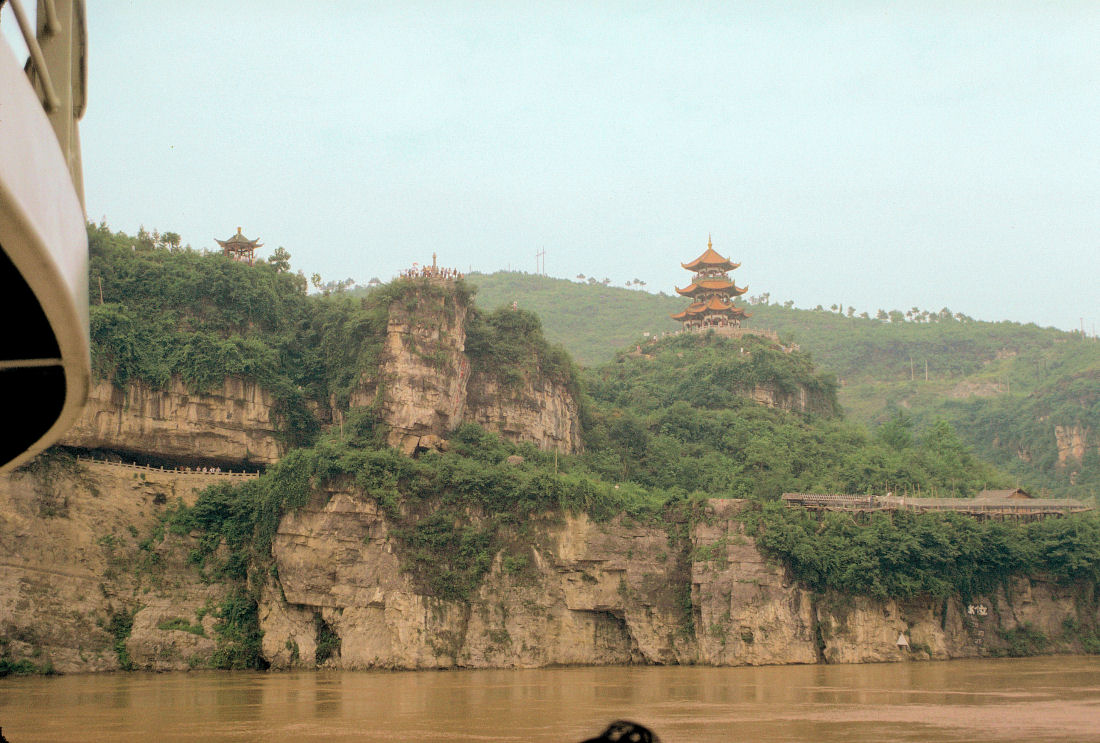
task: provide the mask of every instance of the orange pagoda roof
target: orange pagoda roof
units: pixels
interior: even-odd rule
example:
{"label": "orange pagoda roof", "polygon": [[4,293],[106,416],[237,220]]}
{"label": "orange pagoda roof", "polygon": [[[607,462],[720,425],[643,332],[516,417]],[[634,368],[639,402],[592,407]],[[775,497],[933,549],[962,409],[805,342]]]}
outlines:
{"label": "orange pagoda roof", "polygon": [[672,319],[682,320],[694,316],[703,312],[705,308],[705,303],[701,302],[697,302],[688,307],[680,313],[671,315]]}
{"label": "orange pagoda roof", "polygon": [[743,288],[739,288],[731,281],[719,278],[705,279],[698,282],[694,282],[684,289],[676,288],[677,293],[683,296],[694,297],[700,294],[710,292],[720,292],[729,294],[733,296],[739,296],[743,294],[747,291],[747,287]]}
{"label": "orange pagoda roof", "polygon": [[733,262],[722,256],[713,250],[711,239],[708,236],[708,248],[702,255],[689,263],[680,265],[685,269],[696,271],[706,268],[727,271],[736,269],[742,264]]}
{"label": "orange pagoda roof", "polygon": [[680,313],[671,315],[671,319],[684,320],[700,315],[717,314],[725,314],[735,317],[748,317],[752,315],[731,302],[727,303],[716,297],[711,297],[708,301],[694,303]]}
{"label": "orange pagoda roof", "polygon": [[731,302],[725,302],[719,298],[713,296],[703,305],[703,311],[708,313],[719,312],[730,312],[735,315],[743,315],[745,311],[736,306]]}

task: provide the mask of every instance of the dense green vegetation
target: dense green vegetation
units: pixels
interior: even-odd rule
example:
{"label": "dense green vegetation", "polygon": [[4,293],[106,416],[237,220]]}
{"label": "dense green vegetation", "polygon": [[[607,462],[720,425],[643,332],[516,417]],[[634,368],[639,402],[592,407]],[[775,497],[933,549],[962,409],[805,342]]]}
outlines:
{"label": "dense green vegetation", "polygon": [[702,408],[722,409],[735,405],[758,385],[770,388],[780,395],[793,396],[796,401],[800,390],[807,392],[812,411],[827,416],[837,415],[836,383],[832,375],[818,372],[809,354],[780,348],[766,339],[751,336],[735,340],[709,335],[680,335],[645,345],[641,351],[618,353],[614,363],[597,368],[587,378],[589,388],[595,396],[621,407],[629,407],[641,412],[650,413],[680,401]]}
{"label": "dense green vegetation", "polygon": [[[850,417],[873,428],[905,409],[919,430],[946,419],[981,458],[996,463],[1028,489],[1060,497],[1098,498],[1100,488],[1100,344],[1074,333],[1009,322],[983,322],[944,310],[881,310],[865,317],[850,308],[804,310],[762,295],[751,299],[749,326],[772,329],[810,353],[822,369],[838,378],[838,399]],[[473,274],[469,280],[478,286],[477,301],[490,308],[514,301],[541,316],[547,337],[560,342],[580,361],[593,366],[613,359],[617,348],[646,344],[642,332],[661,333],[678,328],[667,316],[683,308],[684,299],[629,289],[516,273]],[[1084,430],[1088,452],[1081,461],[1059,462],[1055,426]]]}
{"label": "dense green vegetation", "polygon": [[800,580],[820,591],[828,589],[859,595],[908,598],[920,595],[969,597],[993,590],[1011,576],[1044,574],[1064,584],[1085,582],[1100,586],[1100,518],[1090,514],[1019,524],[1013,522],[981,521],[959,514],[875,514],[860,523],[849,514],[829,513],[822,516],[800,509],[788,509],[770,501],[748,516],[761,548],[787,562]]}
{"label": "dense green vegetation", "polygon": [[559,345],[550,344],[544,336],[539,318],[531,312],[502,308],[486,313],[475,310],[467,317],[465,351],[467,356],[481,368],[493,374],[506,388],[514,386],[536,370],[563,384],[577,397],[581,397],[578,371],[567,352]]}
{"label": "dense green vegetation", "polygon": [[299,371],[310,366],[302,340],[307,319],[307,302],[304,279],[262,262],[253,268],[224,258],[117,233],[102,225],[89,227],[92,364],[95,374],[120,386],[137,379],[155,388],[163,388],[175,373],[194,392],[210,391],[230,374],[254,379],[276,396],[288,436],[295,443],[306,443],[318,429],[300,389]]}
{"label": "dense green vegetation", "polygon": [[[835,385],[830,377],[816,372],[809,357],[800,352],[783,352],[762,339],[680,335],[646,346],[645,354],[621,354],[615,362],[591,371],[585,377],[594,403],[586,436],[588,467],[609,479],[629,479],[647,487],[701,491],[720,497],[778,498],[782,492],[925,492],[964,496],[1005,482],[1004,476],[974,458],[946,423],[932,425],[918,437],[909,418],[901,416],[880,428],[876,437],[836,416]],[[798,399],[797,389],[806,389],[813,413],[804,414],[760,406],[737,392],[763,382]]]}

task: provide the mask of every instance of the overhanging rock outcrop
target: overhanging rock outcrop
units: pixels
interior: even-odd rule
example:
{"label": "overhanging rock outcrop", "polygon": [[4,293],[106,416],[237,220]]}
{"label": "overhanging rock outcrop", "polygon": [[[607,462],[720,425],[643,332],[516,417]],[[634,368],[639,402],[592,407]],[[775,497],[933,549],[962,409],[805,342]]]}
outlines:
{"label": "overhanging rock outcrop", "polygon": [[106,380],[98,380],[92,385],[84,411],[76,424],[62,441],[63,445],[87,449],[103,449],[179,462],[218,463],[241,465],[268,465],[276,462],[286,449],[279,436],[273,396],[254,382],[236,377],[226,377],[218,388],[202,394],[191,393],[178,376],[173,376],[164,389],[155,389],[140,381],[131,382],[121,389]]}

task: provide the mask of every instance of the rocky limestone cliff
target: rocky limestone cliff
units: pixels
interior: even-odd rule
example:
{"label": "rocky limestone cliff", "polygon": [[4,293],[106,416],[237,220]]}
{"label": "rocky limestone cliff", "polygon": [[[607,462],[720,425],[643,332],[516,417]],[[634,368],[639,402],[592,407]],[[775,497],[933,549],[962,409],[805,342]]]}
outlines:
{"label": "rocky limestone cliff", "polygon": [[468,383],[463,419],[475,423],[512,441],[533,443],[539,449],[567,452],[578,452],[582,447],[579,407],[572,395],[563,385],[545,376],[535,375],[516,387],[505,387],[491,375],[475,370]]}
{"label": "rocky limestone cliff", "polygon": [[[423,593],[402,569],[401,550],[383,513],[352,489],[317,494],[312,504],[283,520],[273,548],[279,574],[265,588],[261,612],[265,654],[274,666],[313,665],[319,623],[340,638],[340,647],[326,662],[340,668],[528,667],[572,663],[696,663],[722,665],[892,661],[989,655],[1006,648],[1005,633],[1026,625],[1052,639],[1051,649],[1075,650],[1074,638],[1064,636],[1067,621],[1100,619],[1090,596],[1075,596],[1070,588],[1025,580],[964,607],[955,601],[882,601],[830,593],[819,596],[792,582],[781,568],[763,558],[737,518],[738,501],[711,501],[706,517],[691,531],[688,542],[677,542],[667,529],[615,521],[599,525],[582,516],[539,525],[539,537],[530,546],[529,568],[518,573],[506,570],[500,555],[470,604],[443,601]],[[907,639],[909,649],[898,647],[899,634]]]}
{"label": "rocky limestone cliff", "polygon": [[445,601],[423,594],[402,567],[400,548],[391,535],[392,526],[374,504],[351,489],[318,494],[313,503],[282,520],[273,548],[279,578],[266,586],[261,611],[265,653],[274,666],[313,665],[318,617],[340,637],[340,652],[329,662],[340,668],[534,667],[552,664],[653,662],[679,662],[688,645],[679,621],[676,584],[665,579],[677,562],[666,532],[622,525],[595,525],[583,517],[561,524],[544,523],[538,543],[530,546],[529,567],[516,573],[506,570],[498,554],[487,579],[469,604]]}
{"label": "rocky limestone cliff", "polygon": [[[543,517],[527,525],[528,540],[512,542],[526,559],[507,561],[501,553],[468,602],[435,598],[405,571],[401,544],[383,511],[352,487],[316,491],[308,505],[283,517],[272,545],[274,571],[263,570],[258,586],[263,655],[276,668],[315,667],[322,647],[331,668],[535,667],[556,664],[688,663],[718,665],[875,662],[986,656],[1005,651],[1016,631],[1040,633],[1050,640],[1047,652],[1081,652],[1079,637],[1068,628],[1097,626],[1100,609],[1090,589],[1019,579],[989,595],[968,599],[897,601],[806,590],[761,554],[737,517],[741,501],[712,500],[695,524],[640,525],[621,517],[601,524],[584,517]],[[137,669],[174,670],[208,666],[219,643],[213,608],[237,587],[203,575],[189,557],[202,535],[152,537],[163,511],[179,497],[186,503],[218,476],[137,470],[117,465],[81,463],[52,472],[0,477],[0,658],[31,661],[64,672],[119,669],[121,648]],[[119,617],[132,623],[121,636],[116,631]],[[910,648],[898,648],[899,634]]]}
{"label": "rocky limestone cliff", "polygon": [[464,354],[466,305],[451,291],[419,292],[408,301],[395,301],[390,305],[388,325],[378,369],[363,370],[360,383],[351,395],[350,408],[378,405],[379,416],[389,427],[388,444],[407,453],[415,452],[423,436],[436,443],[462,421],[470,365]]}
{"label": "rocky limestone cliff", "polygon": [[756,384],[748,395],[757,404],[773,408],[777,408],[800,413],[812,413],[830,415],[835,413],[832,403],[826,395],[810,391],[800,385],[793,390],[784,390],[773,384]]}
{"label": "rocky limestone cliff", "polygon": [[463,422],[471,421],[512,441],[532,443],[541,448],[573,453],[581,448],[579,406],[565,387],[537,371],[526,375],[522,383],[513,387],[502,386],[487,370],[474,367],[465,352],[467,306],[446,282],[427,282],[417,293],[391,303],[387,330],[378,370],[365,370],[349,401],[349,408],[377,406],[378,416],[389,428],[387,443],[409,455],[419,449],[438,448],[450,432]]}
{"label": "rocky limestone cliff", "polygon": [[93,383],[83,414],[61,443],[68,446],[89,449],[105,449],[134,455],[202,465],[268,465],[278,460],[285,448],[278,435],[271,395],[253,382],[233,377],[226,378],[220,388],[206,394],[191,394],[179,377],[173,377],[164,390],[155,390],[141,382],[132,382],[121,390],[107,380]]}
{"label": "rocky limestone cliff", "polygon": [[[37,472],[0,476],[0,657],[29,660],[37,666],[63,672],[118,670],[121,664],[111,623],[132,618],[132,630],[122,640],[134,667],[155,670],[178,670],[206,664],[213,650],[212,615],[198,619],[199,609],[219,602],[226,592],[226,586],[202,581],[187,556],[198,540],[171,536],[144,549],[138,545],[152,533],[165,509],[178,500],[192,504],[198,491],[225,476],[170,473],[67,460]],[[157,627],[173,620],[205,628],[205,637],[186,631]]]}
{"label": "rocky limestone cliff", "polygon": [[[1049,652],[1080,652],[1079,639],[1067,633],[1066,626],[1095,625],[1100,621],[1100,610],[1090,588],[1069,587],[1039,580],[1018,579],[988,596],[972,596],[965,606],[956,599],[879,600],[829,591],[819,595],[790,582],[781,569],[763,558],[734,516],[741,505],[738,501],[711,500],[709,526],[701,525],[695,529],[696,555],[700,546],[712,545],[701,574],[698,560],[693,566],[693,595],[700,596],[695,605],[702,619],[697,628],[701,649],[700,662],[724,665],[803,662],[854,663],[977,657],[1005,653],[1015,631],[1037,632],[1050,640]],[[904,637],[909,648],[898,647],[898,636]]]}
{"label": "rocky limestone cliff", "polygon": [[1090,447],[1089,445],[1091,430],[1088,426],[1070,426],[1054,425],[1054,433],[1058,454],[1058,466],[1064,466],[1075,463],[1079,464],[1084,457]]}

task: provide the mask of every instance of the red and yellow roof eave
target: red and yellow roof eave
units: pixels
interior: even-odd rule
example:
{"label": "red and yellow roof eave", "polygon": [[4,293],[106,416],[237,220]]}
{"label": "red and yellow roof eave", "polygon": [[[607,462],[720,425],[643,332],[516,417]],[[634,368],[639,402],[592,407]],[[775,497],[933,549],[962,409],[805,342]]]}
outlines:
{"label": "red and yellow roof eave", "polygon": [[683,321],[701,316],[714,315],[724,315],[735,318],[746,318],[752,315],[732,303],[724,302],[716,297],[711,297],[707,302],[696,302],[680,313],[669,316],[673,319]]}
{"label": "red and yellow roof eave", "polygon": [[717,269],[723,271],[729,271],[737,268],[742,264],[733,262],[714,251],[710,240],[708,237],[708,247],[706,251],[692,262],[686,264],[680,263],[684,269],[695,271],[706,269]]}
{"label": "red and yellow roof eave", "polygon": [[723,279],[705,279],[698,282],[694,282],[685,288],[675,288],[676,292],[683,296],[694,297],[702,293],[717,292],[728,294],[732,296],[739,296],[747,292],[747,287],[740,288],[736,286],[734,282]]}

